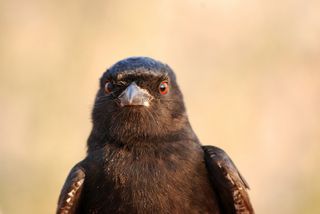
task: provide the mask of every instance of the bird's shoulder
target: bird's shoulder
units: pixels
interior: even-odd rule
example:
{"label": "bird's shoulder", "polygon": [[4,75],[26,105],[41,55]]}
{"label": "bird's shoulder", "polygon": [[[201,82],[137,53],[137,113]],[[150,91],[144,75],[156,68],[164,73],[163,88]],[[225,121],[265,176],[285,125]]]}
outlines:
{"label": "bird's shoulder", "polygon": [[84,169],[81,165],[81,163],[78,163],[71,169],[62,189],[59,198],[58,203],[58,207],[56,213],[58,214],[62,213],[64,214],[75,213],[79,205],[79,203],[83,186],[85,179],[86,174]]}
{"label": "bird's shoulder", "polygon": [[250,214],[254,213],[247,191],[250,187],[235,165],[231,159],[224,150],[214,146],[203,146],[205,160],[209,176],[211,183],[217,194],[220,202],[221,209],[226,213],[246,213]]}

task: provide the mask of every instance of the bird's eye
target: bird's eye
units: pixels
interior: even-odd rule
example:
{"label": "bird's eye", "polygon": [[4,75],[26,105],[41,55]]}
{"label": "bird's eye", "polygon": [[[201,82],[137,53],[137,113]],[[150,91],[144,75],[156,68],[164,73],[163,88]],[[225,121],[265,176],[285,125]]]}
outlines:
{"label": "bird's eye", "polygon": [[105,85],[105,89],[104,87],[105,91],[106,92],[104,93],[109,94],[112,92],[113,87],[111,82],[107,81]]}
{"label": "bird's eye", "polygon": [[167,81],[162,81],[164,82],[161,82],[159,86],[159,90],[160,94],[164,95],[168,93],[169,89],[169,86]]}

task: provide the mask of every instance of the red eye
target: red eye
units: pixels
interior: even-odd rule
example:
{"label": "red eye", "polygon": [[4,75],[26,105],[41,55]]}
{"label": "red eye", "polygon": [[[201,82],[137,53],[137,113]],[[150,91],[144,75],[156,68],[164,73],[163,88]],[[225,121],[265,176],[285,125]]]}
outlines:
{"label": "red eye", "polygon": [[168,93],[169,89],[168,82],[166,81],[162,81],[164,82],[161,82],[159,86],[159,90],[160,94],[164,95]]}
{"label": "red eye", "polygon": [[112,92],[112,83],[108,81],[107,81],[105,85],[105,89],[104,87],[105,91],[106,92],[104,93],[109,94]]}

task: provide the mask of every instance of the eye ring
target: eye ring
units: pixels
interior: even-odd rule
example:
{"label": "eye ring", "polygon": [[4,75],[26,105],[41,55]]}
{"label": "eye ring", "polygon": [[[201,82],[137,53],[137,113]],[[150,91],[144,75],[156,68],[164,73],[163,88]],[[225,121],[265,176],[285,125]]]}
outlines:
{"label": "eye ring", "polygon": [[110,94],[112,92],[113,86],[111,82],[109,81],[108,80],[105,84],[104,90],[106,95],[107,93],[107,95]]}
{"label": "eye ring", "polygon": [[164,95],[168,93],[169,89],[168,81],[162,81],[159,86],[159,93],[162,95]]}

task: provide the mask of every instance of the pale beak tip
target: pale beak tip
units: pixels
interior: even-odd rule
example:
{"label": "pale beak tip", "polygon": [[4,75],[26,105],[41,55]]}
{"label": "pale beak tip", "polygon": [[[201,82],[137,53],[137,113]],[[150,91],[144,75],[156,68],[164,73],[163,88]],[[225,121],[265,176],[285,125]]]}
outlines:
{"label": "pale beak tip", "polygon": [[144,106],[149,107],[150,105],[149,101],[144,101],[143,104]]}

